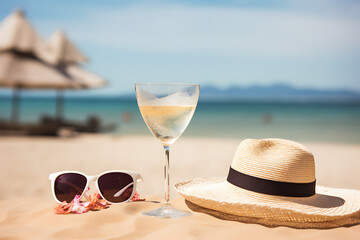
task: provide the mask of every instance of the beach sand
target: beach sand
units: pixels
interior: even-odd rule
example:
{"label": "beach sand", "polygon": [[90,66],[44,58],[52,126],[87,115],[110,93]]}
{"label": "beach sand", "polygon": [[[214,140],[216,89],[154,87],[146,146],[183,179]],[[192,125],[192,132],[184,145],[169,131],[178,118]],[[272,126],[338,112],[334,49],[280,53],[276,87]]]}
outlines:
{"label": "beach sand", "polygon": [[[191,217],[176,219],[157,219],[141,215],[142,211],[148,210],[161,206],[157,203],[139,202],[111,205],[109,209],[77,215],[54,215],[53,208],[56,204],[52,197],[48,175],[53,172],[68,170],[80,171],[90,175],[95,175],[107,170],[118,169],[140,172],[145,181],[139,184],[138,193],[149,200],[160,200],[164,190],[163,169],[164,158],[162,146],[151,136],[81,135],[77,137],[64,139],[56,138],[0,137],[0,156],[1,160],[0,177],[0,239],[219,239],[223,238],[230,239],[248,238],[258,239],[357,239],[360,235],[360,225],[356,226],[324,230],[308,229],[304,230],[281,227],[272,228],[260,225],[221,220],[205,214],[195,212]],[[189,138],[180,138],[171,149],[171,184],[187,179],[206,176],[226,176],[232,158],[241,139]],[[325,143],[304,143],[315,154],[317,183],[325,186],[360,189],[360,145]],[[173,203],[176,207],[190,211],[181,197],[172,191]],[[92,184],[90,188],[95,188]]]}

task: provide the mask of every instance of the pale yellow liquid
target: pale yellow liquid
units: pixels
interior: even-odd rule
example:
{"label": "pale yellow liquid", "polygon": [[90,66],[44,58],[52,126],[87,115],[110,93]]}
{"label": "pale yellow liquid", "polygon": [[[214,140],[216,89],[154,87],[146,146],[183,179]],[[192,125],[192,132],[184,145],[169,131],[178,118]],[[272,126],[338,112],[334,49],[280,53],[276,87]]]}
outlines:
{"label": "pale yellow liquid", "polygon": [[139,106],[142,115],[145,122],[155,137],[165,144],[172,144],[183,133],[190,121],[192,117],[195,110],[196,106]]}

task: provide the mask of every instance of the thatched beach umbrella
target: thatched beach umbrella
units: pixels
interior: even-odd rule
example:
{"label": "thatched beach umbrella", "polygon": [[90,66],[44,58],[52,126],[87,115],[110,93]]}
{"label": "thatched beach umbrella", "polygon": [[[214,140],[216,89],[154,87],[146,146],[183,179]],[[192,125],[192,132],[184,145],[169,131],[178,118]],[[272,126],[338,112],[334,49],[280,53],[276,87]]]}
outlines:
{"label": "thatched beach umbrella", "polygon": [[47,40],[48,50],[49,54],[48,55],[46,61],[54,65],[67,64],[71,64],[84,63],[89,61],[87,57],[81,53],[81,51],[70,41],[62,30],[56,30],[50,37],[48,41]]}
{"label": "thatched beach umbrella", "polygon": [[21,10],[16,10],[2,21],[0,25],[0,86],[13,88],[12,121],[17,123],[19,112],[19,106],[20,90],[23,88],[60,88],[77,87],[73,81],[69,82],[68,77],[43,60],[48,57],[46,46],[44,42],[37,34],[31,25],[27,20]]}
{"label": "thatched beach umbrella", "polygon": [[67,37],[63,31],[58,30],[53,33],[48,42],[48,48],[52,51],[51,60],[50,57],[47,61],[61,69],[71,76],[82,88],[96,88],[104,86],[107,82],[102,78],[82,68],[79,64],[80,63],[88,62],[88,58],[81,53],[78,49]]}
{"label": "thatched beach umbrella", "polygon": [[13,123],[18,121],[19,105],[19,95],[21,89],[58,89],[57,104],[57,116],[60,120],[63,115],[63,96],[62,91],[65,89],[76,89],[93,88],[102,86],[106,83],[104,79],[98,76],[80,68],[76,63],[87,61],[86,57],[70,42],[62,32],[55,33],[48,43],[44,43],[37,35],[35,31],[26,19],[21,11],[16,11],[5,19],[0,26],[0,86],[9,87],[14,88],[12,118]]}
{"label": "thatched beach umbrella", "polygon": [[10,50],[19,52],[32,54],[41,59],[46,57],[48,55],[46,47],[43,40],[38,36],[36,32],[31,25],[27,20],[24,15],[23,11],[19,10],[16,10],[2,21],[0,24],[0,50],[1,52]]}
{"label": "thatched beach umbrella", "polygon": [[11,51],[4,52],[0,52],[0,86],[7,87],[12,87],[14,90],[13,98],[12,121],[17,123],[19,114],[19,107],[20,89],[57,89],[57,101],[56,114],[58,119],[63,118],[63,90],[68,89],[82,89],[97,88],[106,84],[106,81],[102,78],[92,73],[85,70],[74,64],[70,65],[64,65],[54,66],[40,60],[32,55]]}
{"label": "thatched beach umbrella", "polygon": [[[67,37],[63,31],[58,30],[53,33],[48,42],[48,45],[52,52],[51,57],[47,60],[66,73],[69,77],[75,81],[78,86],[83,89],[96,88],[103,87],[107,82],[102,78],[92,73],[81,68],[78,63],[83,63],[88,61],[88,58],[81,53],[78,49]],[[58,88],[57,93],[57,118],[61,119],[63,115],[63,92],[64,88]]]}
{"label": "thatched beach umbrella", "polygon": [[21,89],[73,89],[81,88],[81,86],[65,72],[50,65],[42,61],[30,54],[26,54],[13,51],[8,51],[4,52],[0,52],[0,86],[7,87],[12,87],[14,90],[12,104],[12,121],[17,123],[19,116],[19,107],[20,93]]}

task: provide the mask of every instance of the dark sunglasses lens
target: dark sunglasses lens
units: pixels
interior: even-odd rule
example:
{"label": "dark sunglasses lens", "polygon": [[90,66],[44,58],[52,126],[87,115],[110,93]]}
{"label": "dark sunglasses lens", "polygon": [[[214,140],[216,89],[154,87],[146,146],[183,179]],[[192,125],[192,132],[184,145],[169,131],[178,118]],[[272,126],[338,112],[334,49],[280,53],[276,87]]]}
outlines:
{"label": "dark sunglasses lens", "polygon": [[76,195],[81,195],[83,192],[85,188],[87,181],[86,177],[80,174],[76,173],[66,173],[58,176],[55,181],[55,194],[58,200],[62,202],[63,201],[70,202],[73,200]]}
{"label": "dark sunglasses lens", "polygon": [[99,188],[102,195],[106,200],[114,203],[118,203],[126,201],[131,197],[133,190],[134,185],[134,181],[133,178],[129,175],[130,174],[113,172],[114,173],[109,173],[105,174],[100,177],[99,176],[98,182]]}

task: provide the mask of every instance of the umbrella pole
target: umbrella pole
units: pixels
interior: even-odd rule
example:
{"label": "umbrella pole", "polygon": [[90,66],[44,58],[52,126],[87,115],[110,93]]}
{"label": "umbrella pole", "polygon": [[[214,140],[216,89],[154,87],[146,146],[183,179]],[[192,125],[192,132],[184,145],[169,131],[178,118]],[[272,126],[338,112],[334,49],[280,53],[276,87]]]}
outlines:
{"label": "umbrella pole", "polygon": [[13,92],[12,105],[12,114],[11,118],[13,123],[18,123],[19,119],[19,115],[20,101],[20,88],[16,87],[15,87]]}
{"label": "umbrella pole", "polygon": [[62,89],[57,89],[57,93],[56,110],[56,116],[57,120],[61,121],[63,119],[64,113],[64,97],[63,93],[64,94]]}

